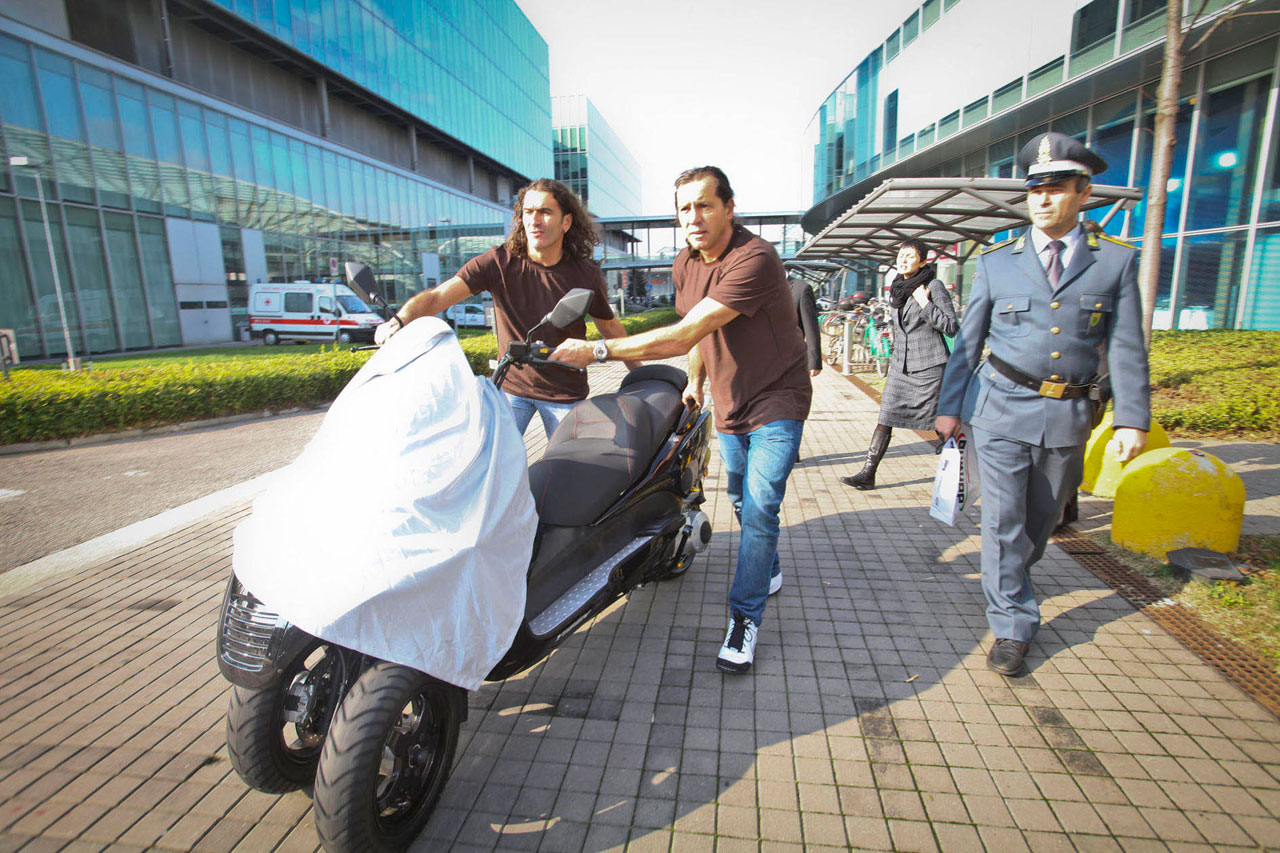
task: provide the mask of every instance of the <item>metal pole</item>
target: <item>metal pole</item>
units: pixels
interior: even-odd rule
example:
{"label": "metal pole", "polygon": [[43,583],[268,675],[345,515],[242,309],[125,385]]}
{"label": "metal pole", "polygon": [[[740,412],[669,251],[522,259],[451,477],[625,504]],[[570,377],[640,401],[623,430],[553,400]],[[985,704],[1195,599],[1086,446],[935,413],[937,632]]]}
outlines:
{"label": "metal pole", "polygon": [[74,351],[71,341],[63,300],[57,264],[53,246],[45,199],[42,188],[43,183],[39,168],[35,172],[39,203],[41,209],[43,226],[44,230],[60,317],[63,329],[63,335],[67,353],[67,368],[72,371],[77,368]]}
{"label": "metal pole", "polygon": [[844,345],[843,350],[843,360],[842,371],[844,375],[850,375],[852,371],[851,366],[852,322],[846,317],[843,328]]}

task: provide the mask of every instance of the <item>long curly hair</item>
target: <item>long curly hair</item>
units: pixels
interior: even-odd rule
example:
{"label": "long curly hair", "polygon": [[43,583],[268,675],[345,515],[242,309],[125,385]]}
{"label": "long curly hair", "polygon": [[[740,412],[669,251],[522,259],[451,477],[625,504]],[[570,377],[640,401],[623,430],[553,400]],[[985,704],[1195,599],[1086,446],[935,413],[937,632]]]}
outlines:
{"label": "long curly hair", "polygon": [[520,189],[515,199],[511,227],[505,245],[512,257],[528,258],[528,241],[524,230],[522,216],[525,197],[529,191],[539,191],[549,193],[556,201],[562,213],[572,215],[572,224],[563,237],[563,255],[570,258],[592,260],[594,247],[601,242],[594,226],[594,221],[577,195],[564,184],[554,179],[540,178]]}

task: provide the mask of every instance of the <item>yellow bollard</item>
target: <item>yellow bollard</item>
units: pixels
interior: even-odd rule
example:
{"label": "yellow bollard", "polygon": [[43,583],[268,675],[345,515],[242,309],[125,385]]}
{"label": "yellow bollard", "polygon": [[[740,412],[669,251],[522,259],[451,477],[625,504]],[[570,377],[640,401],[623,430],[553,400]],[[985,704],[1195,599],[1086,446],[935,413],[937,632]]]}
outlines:
{"label": "yellow bollard", "polygon": [[1169,551],[1187,547],[1201,547],[1223,552],[1233,552],[1238,547],[1245,501],[1245,487],[1240,477],[1215,456],[1198,450],[1168,447],[1146,452],[1125,466],[1117,487],[1113,513],[1111,539],[1116,544],[1163,561]]}
{"label": "yellow bollard", "polygon": [[[1115,498],[1117,485],[1126,466],[1116,460],[1114,455],[1106,452],[1107,445],[1113,436],[1113,411],[1108,410],[1101,422],[1093,431],[1086,445],[1083,476],[1080,489],[1098,497]],[[1153,419],[1144,452],[1171,446],[1167,434],[1157,421]]]}

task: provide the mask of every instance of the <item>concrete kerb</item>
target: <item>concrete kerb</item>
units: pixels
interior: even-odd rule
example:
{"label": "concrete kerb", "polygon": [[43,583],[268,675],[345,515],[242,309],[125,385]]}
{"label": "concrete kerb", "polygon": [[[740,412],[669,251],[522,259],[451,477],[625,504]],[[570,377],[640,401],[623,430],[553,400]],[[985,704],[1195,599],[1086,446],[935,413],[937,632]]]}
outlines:
{"label": "concrete kerb", "polygon": [[214,513],[255,497],[269,486],[282,468],[187,503],[78,545],[51,554],[0,574],[0,596],[6,595],[32,588],[68,572],[124,554],[149,540],[174,531]]}

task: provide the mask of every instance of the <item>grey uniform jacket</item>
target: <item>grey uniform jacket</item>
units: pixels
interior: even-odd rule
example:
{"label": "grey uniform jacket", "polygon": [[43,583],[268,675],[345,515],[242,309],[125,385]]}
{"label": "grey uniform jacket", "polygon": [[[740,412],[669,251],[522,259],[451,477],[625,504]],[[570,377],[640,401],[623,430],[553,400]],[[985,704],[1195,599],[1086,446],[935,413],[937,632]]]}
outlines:
{"label": "grey uniform jacket", "polygon": [[912,296],[908,298],[901,311],[889,308],[894,334],[890,365],[903,372],[914,372],[947,363],[949,355],[943,335],[956,335],[958,323],[950,295],[941,281],[935,280],[928,285],[929,302],[922,309]]}
{"label": "grey uniform jacket", "polygon": [[978,259],[972,293],[946,370],[937,411],[940,416],[952,416],[996,435],[1047,447],[1083,446],[1090,432],[1091,403],[1087,398],[1053,399],[1013,383],[982,361],[984,344],[999,358],[1035,378],[1084,383],[1095,377],[1101,354],[1108,359],[1115,406],[1114,426],[1149,429],[1149,366],[1141,325],[1141,303],[1136,281],[1137,249],[1107,236],[1084,233],[1078,243],[1056,289],[1052,289],[1028,234],[986,250]]}

